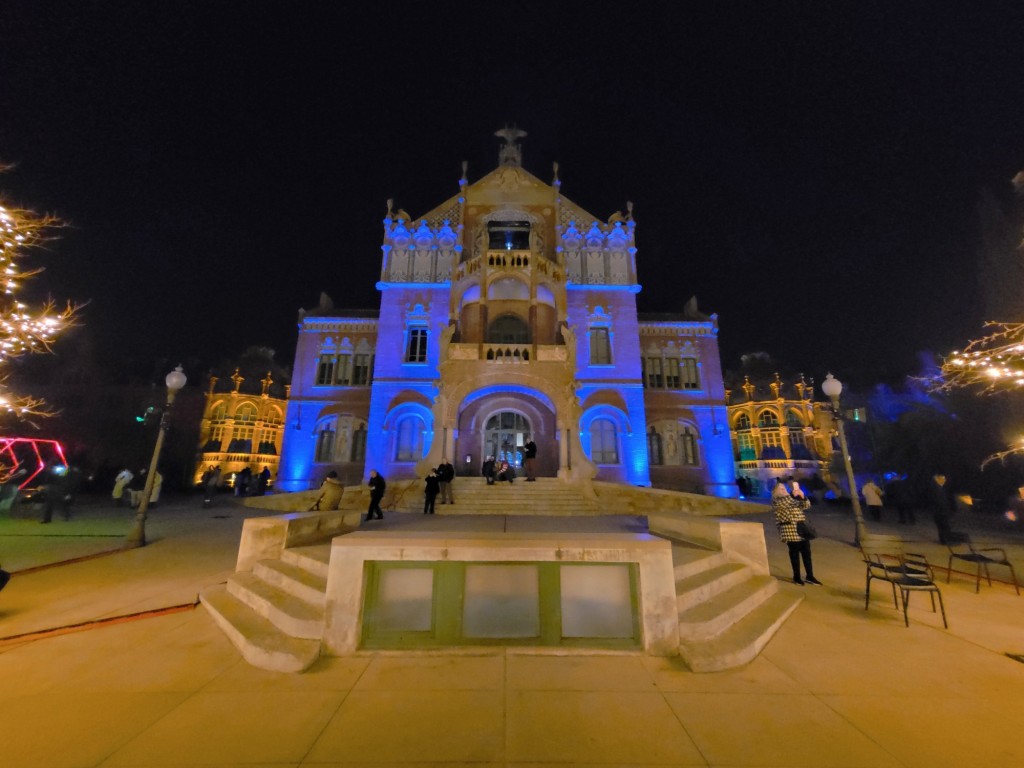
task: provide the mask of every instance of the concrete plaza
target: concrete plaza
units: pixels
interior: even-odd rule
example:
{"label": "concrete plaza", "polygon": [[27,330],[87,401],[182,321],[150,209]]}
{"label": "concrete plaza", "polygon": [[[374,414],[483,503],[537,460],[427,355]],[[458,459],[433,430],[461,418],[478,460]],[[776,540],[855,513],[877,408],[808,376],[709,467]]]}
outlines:
{"label": "concrete plaza", "polygon": [[[946,630],[923,594],[913,595],[908,629],[883,585],[875,587],[870,611],[863,610],[864,573],[847,511],[834,507],[813,514],[822,537],[814,542],[815,569],[824,587],[791,585],[787,555],[770,523],[766,531],[772,568],[785,590],[802,590],[807,598],[755,662],[734,671],[697,676],[677,661],[630,654],[571,656],[499,650],[457,654],[376,652],[322,660],[301,676],[271,673],[248,666],[202,608],[189,607],[201,588],[224,581],[232,571],[243,518],[258,514],[226,500],[205,511],[196,498],[182,498],[151,511],[148,547],[89,558],[91,554],[118,549],[132,514],[103,504],[81,504],[70,521],[41,525],[24,508],[0,519],[0,563],[16,574],[0,596],[0,766],[7,768],[114,766],[654,766],[1024,766],[1024,665],[1006,655],[1024,653],[1024,598],[1003,582],[975,593],[973,578],[955,574],[948,588],[940,575],[950,628]],[[1007,546],[1014,562],[1024,569],[1024,535],[1009,523],[959,521],[987,543]],[[929,520],[921,519],[915,527],[868,523],[873,532],[901,533],[939,565],[947,563]],[[384,525],[418,526],[414,515],[391,515]],[[95,624],[89,622],[150,611],[139,618]],[[88,628],[32,634],[86,622]]]}

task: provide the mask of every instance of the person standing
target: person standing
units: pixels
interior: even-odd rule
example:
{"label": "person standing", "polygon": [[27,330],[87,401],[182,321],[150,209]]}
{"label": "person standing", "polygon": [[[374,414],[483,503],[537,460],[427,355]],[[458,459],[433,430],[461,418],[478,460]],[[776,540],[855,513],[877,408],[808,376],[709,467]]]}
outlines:
{"label": "person standing", "polygon": [[874,478],[870,480],[862,486],[861,490],[870,514],[875,521],[881,521],[881,516],[883,505],[883,499],[884,493],[880,487],[874,482]]}
{"label": "person standing", "polygon": [[435,514],[435,500],[442,487],[442,482],[438,474],[437,470],[431,470],[425,480],[425,493],[424,514]]}
{"label": "person standing", "polygon": [[271,473],[268,466],[264,466],[264,467],[257,477],[257,495],[262,496],[266,494],[271,478]]}
{"label": "person standing", "polygon": [[219,465],[217,465],[209,470],[206,476],[203,484],[204,490],[204,507],[210,507],[219,487],[221,480],[221,471]]}
{"label": "person standing", "polygon": [[[785,484],[780,481],[772,492],[772,508],[779,531],[780,538],[788,547],[794,583],[802,585],[806,583],[819,586],[821,582],[814,577],[810,540],[800,535],[797,522],[806,522],[804,511],[811,505],[802,492],[797,496],[791,495]],[[803,563],[805,577],[801,579],[800,570],[801,558]]]}
{"label": "person standing", "polygon": [[537,450],[537,446],[531,436],[524,446],[525,452],[524,462],[527,482],[531,482],[535,481],[534,468]]}
{"label": "person standing", "polygon": [[124,491],[131,482],[134,476],[132,472],[127,468],[123,468],[115,478],[115,482],[112,493],[112,498],[118,507],[123,506],[124,496]]}
{"label": "person standing", "polygon": [[43,505],[43,515],[41,523],[47,524],[51,522],[54,509],[58,510],[65,521],[70,520],[70,508],[71,496],[69,488],[68,468],[62,465],[56,465],[47,469],[47,475],[42,487]]}
{"label": "person standing", "polygon": [[455,477],[455,470],[453,465],[449,462],[447,458],[443,458],[436,471],[437,476],[440,486],[441,504],[449,503],[455,504],[452,489],[452,483]]}
{"label": "person standing", "polygon": [[370,488],[370,500],[366,518],[367,521],[374,519],[383,519],[383,514],[380,505],[381,500],[383,499],[386,487],[386,483],[383,477],[375,470],[371,470],[368,484]]}
{"label": "person standing", "polygon": [[149,471],[145,468],[141,468],[138,474],[134,475],[132,480],[129,485],[129,501],[130,505],[133,509],[138,507],[142,499],[146,483],[146,476]]}
{"label": "person standing", "polygon": [[945,544],[950,540],[951,526],[951,519],[954,511],[953,503],[946,485],[946,476],[940,473],[933,476],[932,482],[929,489],[929,498],[940,544]]}

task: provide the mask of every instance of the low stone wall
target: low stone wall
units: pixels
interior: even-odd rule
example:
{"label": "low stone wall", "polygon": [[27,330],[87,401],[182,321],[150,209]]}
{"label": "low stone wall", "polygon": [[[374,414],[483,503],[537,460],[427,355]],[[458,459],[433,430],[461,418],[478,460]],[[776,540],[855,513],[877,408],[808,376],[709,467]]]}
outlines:
{"label": "low stone wall", "polygon": [[506,533],[499,534],[461,533],[360,531],[334,541],[330,560],[325,617],[324,649],[332,655],[349,655],[358,649],[361,637],[367,561],[449,561],[512,564],[545,562],[602,564],[636,563],[639,570],[639,603],[643,648],[649,655],[670,656],[678,653],[678,621],[671,544],[666,540],[644,534]]}
{"label": "low stone wall", "polygon": [[679,513],[690,515],[722,517],[734,517],[764,513],[768,508],[765,504],[684,492],[631,486],[606,482],[594,482],[593,486],[599,501],[608,507],[609,513],[624,514],[649,515],[656,512]]}
{"label": "low stone wall", "polygon": [[648,528],[651,533],[673,539],[685,541],[723,552],[729,560],[749,566],[756,575],[769,575],[767,549],[763,523],[685,514],[653,513],[648,516]]}
{"label": "low stone wall", "polygon": [[[279,558],[286,548],[326,541],[335,536],[358,529],[360,522],[360,513],[344,510],[335,510],[322,512],[295,512],[266,517],[252,518],[244,520],[236,567],[236,571],[250,571],[256,562],[263,559]],[[284,494],[281,496],[291,496],[300,494]]]}

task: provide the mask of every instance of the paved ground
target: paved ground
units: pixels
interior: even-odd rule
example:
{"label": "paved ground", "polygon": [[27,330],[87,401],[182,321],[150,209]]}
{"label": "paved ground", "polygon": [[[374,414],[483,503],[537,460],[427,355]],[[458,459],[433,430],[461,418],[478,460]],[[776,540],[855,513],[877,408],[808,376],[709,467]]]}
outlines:
{"label": "paved ground", "polygon": [[[190,603],[200,588],[226,579],[233,567],[242,519],[250,513],[226,501],[211,511],[189,498],[154,510],[148,524],[150,546],[49,568],[26,569],[115,548],[130,526],[131,514],[102,505],[81,505],[71,521],[42,526],[22,510],[0,518],[0,563],[16,574],[0,599],[0,767],[70,766],[565,766],[1024,766],[1024,666],[1005,653],[1024,653],[1024,601],[1005,583],[973,592],[973,582],[960,575],[944,591],[951,628],[945,631],[921,594],[914,597],[909,630],[881,589],[867,612],[863,608],[863,570],[852,546],[849,514],[838,508],[815,515],[822,538],[814,542],[816,569],[825,587],[802,587],[807,599],[756,661],[739,670],[709,675],[690,674],[678,661],[631,655],[565,657],[496,651],[477,655],[377,653],[321,661],[308,673],[291,677],[248,667],[200,607],[40,639],[10,638],[29,632]],[[1011,556],[1024,568],[1024,536],[1018,526],[992,519],[960,521],[981,537],[1010,544]],[[923,521],[911,529],[886,523],[871,530],[905,534],[944,566],[933,528]],[[788,558],[768,526],[769,555],[775,575],[788,578]],[[415,525],[411,517],[384,521],[389,525]]]}

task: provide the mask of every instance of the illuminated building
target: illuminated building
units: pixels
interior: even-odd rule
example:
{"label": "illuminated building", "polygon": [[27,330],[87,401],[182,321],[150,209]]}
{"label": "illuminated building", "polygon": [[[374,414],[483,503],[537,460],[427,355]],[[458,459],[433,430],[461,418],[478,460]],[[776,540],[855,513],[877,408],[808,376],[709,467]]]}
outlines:
{"label": "illuminated building", "polygon": [[833,423],[828,408],[812,400],[813,387],[805,382],[801,374],[789,392],[777,373],[768,385],[766,393],[745,375],[740,398],[731,390],[725,391],[737,476],[750,482],[751,496],[765,496],[769,494],[777,478],[795,477],[804,482],[817,472],[825,482],[830,481],[829,468],[833,451],[832,441]]}
{"label": "illuminated building", "polygon": [[379,312],[337,312],[325,296],[317,308],[301,314],[279,482],[286,491],[315,487],[329,470],[337,471],[345,483],[359,482],[374,468],[390,479],[420,476],[447,456],[461,474],[478,475],[487,455],[520,466],[531,434],[537,445],[536,474],[584,484],[592,479],[729,496],[736,494],[717,340],[717,319],[699,314],[693,301],[678,315],[638,316],[635,297],[639,290],[632,204],[603,223],[561,194],[557,165],[550,185],[521,168],[520,130],[504,129],[498,168],[471,185],[464,164],[457,194],[417,220],[388,204],[383,235]]}
{"label": "illuminated building", "polygon": [[254,477],[265,467],[269,468],[273,479],[277,475],[282,444],[283,426],[287,403],[288,386],[283,386],[283,392],[277,392],[281,387],[274,382],[270,372],[260,381],[261,391],[242,391],[245,380],[237,368],[230,379],[231,389],[218,388],[219,379],[211,375],[201,422],[199,448],[192,482],[198,483],[206,470],[220,465],[225,484],[230,482],[235,474],[249,467]]}

